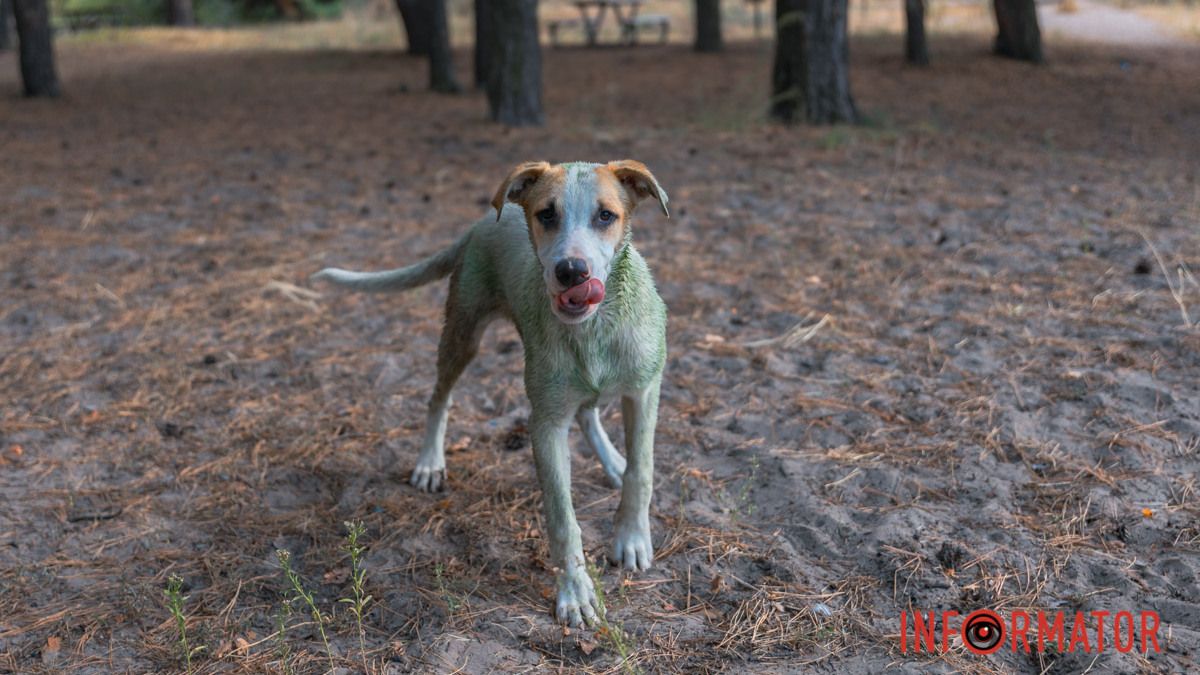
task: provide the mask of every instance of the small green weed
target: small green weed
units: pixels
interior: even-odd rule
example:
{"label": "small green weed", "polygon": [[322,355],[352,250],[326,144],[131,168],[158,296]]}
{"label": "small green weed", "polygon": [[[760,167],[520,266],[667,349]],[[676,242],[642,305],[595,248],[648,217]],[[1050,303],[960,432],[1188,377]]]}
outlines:
{"label": "small green weed", "polygon": [[365,643],[364,616],[373,598],[364,591],[366,569],[362,567],[362,555],[366,548],[360,544],[360,539],[365,533],[365,525],[361,522],[353,522],[347,521],[343,524],[347,527],[346,544],[343,548],[351,558],[351,576],[353,597],[340,599],[341,603],[349,604],[351,612],[355,617],[364,672],[369,672]]}
{"label": "small green weed", "polygon": [[295,595],[295,599],[301,600],[309,610],[315,622],[324,645],[329,662],[330,670],[335,668],[332,651],[325,628],[326,619],[316,606],[314,597],[311,592],[306,590],[301,579],[291,566],[291,552],[280,548],[276,553],[286,579]]}
{"label": "small green weed", "polygon": [[171,574],[168,579],[168,583],[164,591],[168,607],[176,623],[180,649],[185,666],[186,672],[190,673],[192,669],[192,656],[206,649],[202,644],[194,647],[190,646],[187,634],[187,622],[183,610],[183,606],[189,596],[182,595],[183,579],[175,574]]}

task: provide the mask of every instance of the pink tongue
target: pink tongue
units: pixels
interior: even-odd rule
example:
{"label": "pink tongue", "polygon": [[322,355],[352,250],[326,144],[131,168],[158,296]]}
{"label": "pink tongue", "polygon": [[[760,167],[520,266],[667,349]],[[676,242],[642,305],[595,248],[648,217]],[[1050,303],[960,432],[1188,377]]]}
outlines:
{"label": "pink tongue", "polygon": [[603,301],[605,294],[605,288],[603,282],[598,279],[592,278],[585,282],[577,285],[559,294],[558,299],[560,306],[577,308],[582,306],[598,304]]}

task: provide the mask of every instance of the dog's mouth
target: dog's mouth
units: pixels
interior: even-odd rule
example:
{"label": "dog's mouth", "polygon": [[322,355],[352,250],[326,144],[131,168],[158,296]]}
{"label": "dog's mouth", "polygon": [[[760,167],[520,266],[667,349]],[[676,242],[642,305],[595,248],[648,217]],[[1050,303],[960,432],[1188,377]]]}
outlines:
{"label": "dog's mouth", "polygon": [[602,302],[605,296],[605,287],[603,282],[596,278],[592,278],[556,295],[554,299],[556,308],[562,314],[570,318],[578,318],[583,316],[594,306]]}

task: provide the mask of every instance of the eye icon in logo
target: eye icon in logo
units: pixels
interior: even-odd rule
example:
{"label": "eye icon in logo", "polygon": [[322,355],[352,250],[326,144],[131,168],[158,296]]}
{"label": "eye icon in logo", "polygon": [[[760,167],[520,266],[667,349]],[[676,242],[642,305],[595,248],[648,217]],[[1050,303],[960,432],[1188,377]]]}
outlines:
{"label": "eye icon in logo", "polygon": [[1004,632],[1003,624],[1000,616],[990,610],[982,609],[973,612],[967,616],[962,625],[961,631],[964,642],[971,652],[982,655],[992,654],[1000,648],[1003,642]]}

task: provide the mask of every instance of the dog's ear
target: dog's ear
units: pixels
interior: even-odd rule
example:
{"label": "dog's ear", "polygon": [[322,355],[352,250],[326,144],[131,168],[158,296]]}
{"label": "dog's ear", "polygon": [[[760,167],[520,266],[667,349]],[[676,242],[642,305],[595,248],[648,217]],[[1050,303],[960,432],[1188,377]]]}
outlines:
{"label": "dog's ear", "polygon": [[525,162],[515,167],[500,185],[491,203],[497,212],[497,220],[499,220],[502,209],[505,203],[509,201],[520,203],[527,191],[552,166],[544,160],[537,162]]}
{"label": "dog's ear", "polygon": [[660,186],[657,181],[645,165],[635,160],[621,160],[608,163],[607,167],[612,171],[628,194],[634,206],[647,197],[654,197],[659,203],[663,214],[669,218],[667,193]]}

